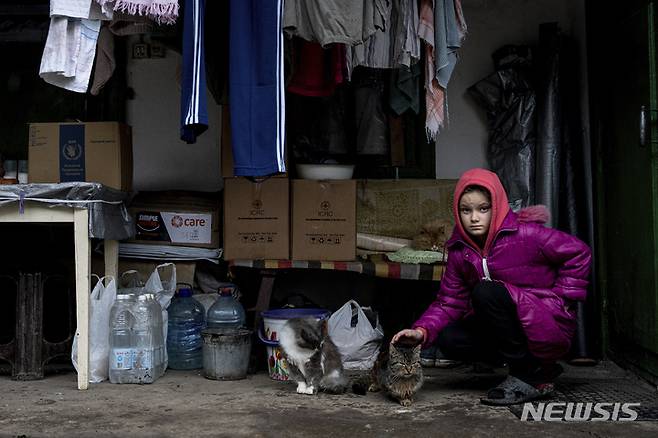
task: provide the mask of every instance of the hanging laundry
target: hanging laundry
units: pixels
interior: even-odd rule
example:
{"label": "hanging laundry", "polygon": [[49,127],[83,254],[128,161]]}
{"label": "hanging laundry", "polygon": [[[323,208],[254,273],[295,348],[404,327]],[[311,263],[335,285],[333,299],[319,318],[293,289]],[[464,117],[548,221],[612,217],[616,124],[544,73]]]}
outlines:
{"label": "hanging laundry", "polygon": [[229,15],[230,31],[229,66],[229,92],[234,172],[236,176],[263,176],[286,171],[284,150],[285,128],[285,98],[283,64],[283,37],[281,25],[283,18],[283,0],[230,0]]}
{"label": "hanging laundry", "polygon": [[348,69],[350,76],[354,68],[358,66],[363,66],[375,68],[396,68],[402,65],[409,67],[420,59],[420,40],[418,34],[418,28],[419,22],[417,0],[386,0],[385,16],[385,27],[378,30],[362,44],[350,47],[348,55]]}
{"label": "hanging laundry", "polygon": [[87,92],[96,50],[96,46],[102,19],[111,20],[111,13],[103,14],[99,5],[89,0],[50,0],[50,12],[51,18],[48,35],[43,53],[39,71],[40,77],[50,84],[64,88],[68,90],[82,93]]}
{"label": "hanging laundry", "polygon": [[149,18],[145,16],[137,16],[115,11],[113,17],[109,25],[109,29],[114,35],[121,36],[144,34],[151,32],[154,28],[154,22]]}
{"label": "hanging laundry", "polygon": [[287,88],[289,92],[301,95],[317,97],[329,96],[333,94],[337,85],[343,83],[346,66],[345,60],[346,56],[345,46],[341,44],[336,44],[327,49],[323,49],[319,43],[310,42],[297,38],[294,42],[293,62],[294,64],[292,77]]}
{"label": "hanging laundry", "polygon": [[291,36],[298,36],[308,41],[316,41],[324,47],[333,43],[352,45],[360,44],[372,35],[378,29],[383,29],[385,25],[386,10],[391,7],[388,0],[286,0],[283,26],[287,34]]}
{"label": "hanging laundry", "polygon": [[211,1],[206,3],[205,18],[205,60],[206,76],[208,89],[217,104],[222,106],[228,104],[228,65],[227,61],[229,58],[229,2],[225,0],[220,1]]}
{"label": "hanging laundry", "polygon": [[426,43],[426,70],[425,79],[426,101],[426,132],[429,140],[435,140],[440,130],[444,125],[448,115],[446,92],[447,86],[457,61],[456,51],[460,48],[466,33],[467,29],[461,5],[461,0],[421,0],[420,9],[420,22],[418,34]]}
{"label": "hanging laundry", "polygon": [[363,68],[356,70],[352,81],[354,93],[354,112],[357,135],[356,142],[356,154],[361,155],[388,155],[390,147],[388,117],[385,110],[385,97],[386,71],[379,69]]}
{"label": "hanging laundry", "polygon": [[99,20],[111,20],[113,16],[113,12],[111,10],[107,11],[91,0],[50,0],[50,17],[57,16],[82,19]]}
{"label": "hanging laundry", "polygon": [[419,62],[409,67],[403,66],[392,71],[390,76],[389,99],[389,104],[391,108],[397,115],[401,115],[407,111],[412,111],[417,114],[420,112],[421,66]]}
{"label": "hanging laundry", "polygon": [[183,50],[181,94],[181,125],[180,136],[182,140],[189,144],[196,143],[197,137],[208,129],[208,117],[204,52],[204,22],[205,0],[186,0],[185,5],[183,31]]}
{"label": "hanging laundry", "polygon": [[116,63],[114,53],[115,44],[114,43],[114,36],[107,25],[103,25],[100,31],[97,43],[97,52],[95,60],[94,76],[90,90],[90,94],[94,95],[98,95],[107,82],[111,77],[116,67]]}
{"label": "hanging laundry", "polygon": [[132,15],[148,16],[159,24],[174,24],[179,14],[179,7],[178,0],[94,0],[101,5],[104,11],[109,11],[111,10]]}

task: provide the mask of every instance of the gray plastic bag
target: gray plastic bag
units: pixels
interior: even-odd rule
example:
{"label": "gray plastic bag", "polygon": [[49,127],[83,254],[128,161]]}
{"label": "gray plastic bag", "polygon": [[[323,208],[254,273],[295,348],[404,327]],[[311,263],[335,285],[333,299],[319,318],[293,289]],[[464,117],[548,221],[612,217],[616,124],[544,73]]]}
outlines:
{"label": "gray plastic bag", "polygon": [[376,315],[372,322],[367,316],[362,307],[355,300],[350,300],[329,317],[328,328],[329,335],[341,354],[344,368],[348,370],[368,370],[372,368],[378,356],[384,335],[383,330]]}

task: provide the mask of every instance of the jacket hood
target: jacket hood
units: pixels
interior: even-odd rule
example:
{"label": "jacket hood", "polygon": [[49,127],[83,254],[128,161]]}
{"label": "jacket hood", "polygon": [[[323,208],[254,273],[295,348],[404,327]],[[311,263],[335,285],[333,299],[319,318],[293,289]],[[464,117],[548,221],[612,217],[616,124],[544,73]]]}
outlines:
{"label": "jacket hood", "polygon": [[[487,254],[492,244],[494,238],[510,210],[507,196],[500,180],[496,174],[488,170],[480,168],[474,168],[463,173],[458,182],[455,189],[453,201],[453,213],[457,230],[463,239],[475,248],[480,248],[483,254]],[[461,222],[459,212],[459,201],[467,186],[476,185],[481,186],[487,189],[491,196],[492,213],[490,226],[484,247],[481,249],[464,229]]]}

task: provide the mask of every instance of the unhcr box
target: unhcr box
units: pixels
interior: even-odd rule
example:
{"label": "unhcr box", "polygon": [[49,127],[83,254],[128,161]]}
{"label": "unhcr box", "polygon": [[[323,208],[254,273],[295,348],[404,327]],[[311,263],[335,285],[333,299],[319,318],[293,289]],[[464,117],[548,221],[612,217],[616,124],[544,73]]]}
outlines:
{"label": "unhcr box", "polygon": [[293,180],[292,185],[292,260],[309,260],[350,261],[356,259],[356,181],[352,180],[331,181]]}
{"label": "unhcr box", "polygon": [[29,129],[28,156],[28,178],[30,183],[51,183],[84,181],[101,183],[114,189],[130,191],[132,183],[132,135],[130,127],[116,122],[91,122],[89,123],[31,123]]}
{"label": "unhcr box", "polygon": [[287,260],[289,256],[289,180],[285,178],[271,178],[255,182],[245,178],[225,178],[224,183],[224,260],[247,259],[266,259]]}

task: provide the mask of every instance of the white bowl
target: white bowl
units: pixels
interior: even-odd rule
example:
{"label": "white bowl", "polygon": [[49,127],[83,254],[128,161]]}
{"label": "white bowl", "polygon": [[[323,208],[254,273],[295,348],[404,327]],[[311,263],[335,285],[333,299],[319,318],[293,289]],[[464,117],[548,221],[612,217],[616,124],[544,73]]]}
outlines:
{"label": "white bowl", "polygon": [[301,179],[322,180],[344,180],[351,179],[354,171],[354,165],[328,164],[297,164],[296,167],[298,175]]}

